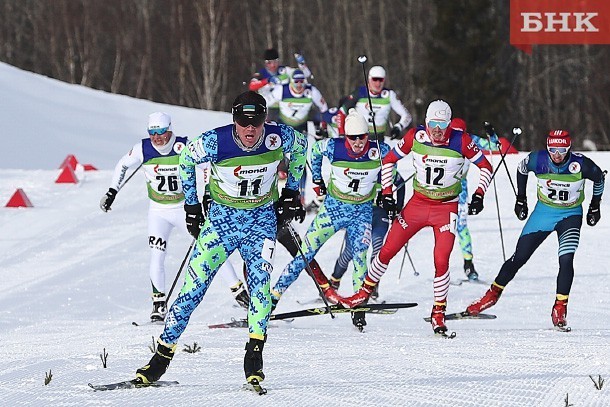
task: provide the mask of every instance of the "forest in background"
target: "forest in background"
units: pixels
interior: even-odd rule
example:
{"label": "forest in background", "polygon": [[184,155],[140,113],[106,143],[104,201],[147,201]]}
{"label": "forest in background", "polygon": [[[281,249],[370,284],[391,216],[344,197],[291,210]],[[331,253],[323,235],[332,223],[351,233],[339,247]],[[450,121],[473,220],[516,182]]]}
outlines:
{"label": "forest in background", "polygon": [[368,55],[367,67],[381,64],[387,71],[386,86],[395,89],[417,124],[423,121],[427,103],[441,97],[449,102],[455,115],[465,118],[472,133],[481,134],[484,120],[492,122],[500,134],[511,138],[510,129],[519,125],[525,131],[516,145],[525,150],[542,147],[549,129],[564,128],[572,132],[576,148],[582,148],[584,139],[593,140],[598,149],[610,149],[610,133],[607,124],[610,117],[610,49],[607,45],[535,46],[531,56],[509,45],[509,1],[485,0],[309,0],[204,0],[0,0],[0,61],[70,83],[159,102],[204,109],[228,111],[235,96],[245,90],[253,73],[262,67],[264,49],[273,47],[279,50],[281,63],[296,66],[292,53],[302,52],[314,76],[311,82],[320,89],[330,106],[363,82],[362,65],[356,60],[359,55]]}

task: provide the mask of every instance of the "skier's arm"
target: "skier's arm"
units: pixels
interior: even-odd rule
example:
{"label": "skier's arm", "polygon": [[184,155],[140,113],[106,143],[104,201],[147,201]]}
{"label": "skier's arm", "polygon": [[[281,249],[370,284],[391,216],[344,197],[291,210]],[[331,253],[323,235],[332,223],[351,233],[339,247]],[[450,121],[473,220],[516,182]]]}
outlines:
{"label": "skier's arm", "polygon": [[213,162],[217,152],[217,136],[216,132],[212,130],[201,135],[195,139],[188,142],[186,146],[182,151],[180,155],[179,166],[180,164],[179,173],[182,184],[186,205],[194,205],[198,204],[195,167],[199,164],[206,162]]}
{"label": "skier's arm", "polygon": [[393,111],[400,116],[400,120],[393,126],[399,128],[400,131],[402,131],[412,122],[412,117],[410,113],[403,104],[397,96],[394,90],[390,90],[390,104]]}
{"label": "skier's arm", "polygon": [[301,178],[304,171],[307,151],[307,138],[301,133],[286,125],[280,125],[281,131],[282,145],[284,152],[290,154],[290,160],[288,166],[288,174],[285,188],[295,191],[299,191],[299,181]]}
{"label": "skier's arm", "polygon": [[115,167],[110,187],[111,188],[117,191],[121,188],[127,172],[129,168],[134,167],[143,163],[142,143],[140,142],[133,146],[131,150],[119,160]]}
{"label": "skier's arm", "polygon": [[517,185],[517,197],[526,197],[526,193],[528,176],[529,171],[533,171],[535,167],[535,156],[536,152],[531,152],[518,164],[517,169],[516,179]]}
{"label": "skier's arm", "polygon": [[320,112],[322,114],[328,111],[328,106],[320,91],[314,86],[312,86],[312,100],[315,105],[316,105]]}
{"label": "skier's arm", "polygon": [[323,156],[327,156],[331,161],[334,148],[334,138],[331,143],[331,139],[324,139],[314,143],[311,154],[311,160],[312,180],[322,180],[322,166]]}
{"label": "skier's arm", "polygon": [[479,178],[477,187],[475,194],[482,195],[483,197],[491,181],[492,172],[493,170],[490,164],[476,144],[467,133],[462,133],[462,154],[471,162],[479,168]]}
{"label": "skier's arm", "polygon": [[600,167],[595,164],[592,160],[587,157],[583,157],[583,166],[582,171],[583,177],[592,181],[593,181],[593,191],[592,202],[600,202],[604,190],[605,178],[605,174]]}
{"label": "skier's arm", "polygon": [[394,148],[385,155],[382,160],[381,182],[382,186],[382,195],[392,195],[392,189],[394,173],[394,169],[396,162],[410,153],[413,145],[414,137],[416,133],[416,129],[412,127],[403,137]]}

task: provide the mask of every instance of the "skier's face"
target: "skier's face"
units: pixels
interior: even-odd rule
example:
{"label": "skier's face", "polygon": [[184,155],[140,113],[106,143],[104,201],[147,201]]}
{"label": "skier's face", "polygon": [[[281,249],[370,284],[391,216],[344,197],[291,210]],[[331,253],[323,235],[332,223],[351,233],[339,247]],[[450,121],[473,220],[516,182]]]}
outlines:
{"label": "skier's face", "polygon": [[151,141],[153,145],[157,147],[161,147],[167,144],[172,136],[172,132],[168,130],[168,131],[165,132],[161,134],[154,134],[150,135]]}
{"label": "skier's face", "polygon": [[278,72],[277,71],[279,67],[279,59],[275,59],[273,60],[265,60],[265,66],[268,71],[274,74]]}
{"label": "skier's face", "polygon": [[369,88],[371,92],[376,94],[380,93],[383,87],[385,80],[385,78],[377,78],[369,77],[368,80]]}
{"label": "skier's face", "polygon": [[346,135],[346,138],[350,146],[350,147],[354,153],[358,154],[362,153],[363,150],[368,140],[368,134],[364,134],[362,135]]}
{"label": "skier's face", "polygon": [[446,143],[447,139],[447,134],[450,129],[448,129],[449,123],[448,121],[435,121],[431,120],[426,122],[426,126],[428,134],[431,140],[435,144],[442,144]]}
{"label": "skier's face", "polygon": [[299,94],[303,92],[305,88],[305,81],[300,79],[298,79],[293,81],[292,85],[294,92]]}
{"label": "skier's face", "polygon": [[566,157],[568,152],[568,148],[548,148],[547,150],[552,161],[556,164],[560,164],[564,161]]}
{"label": "skier's face", "polygon": [[245,147],[250,148],[257,144],[263,133],[264,122],[258,126],[251,124],[245,127],[240,125],[239,123],[235,122],[236,132],[241,142]]}

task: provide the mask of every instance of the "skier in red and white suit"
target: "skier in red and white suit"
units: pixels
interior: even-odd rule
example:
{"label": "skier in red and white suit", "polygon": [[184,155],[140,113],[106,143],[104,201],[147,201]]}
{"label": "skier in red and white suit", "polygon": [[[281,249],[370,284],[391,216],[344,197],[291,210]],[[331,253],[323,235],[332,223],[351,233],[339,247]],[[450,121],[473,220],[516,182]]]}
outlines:
{"label": "skier in red and white suit", "polygon": [[396,204],[392,194],[392,175],[396,162],[411,153],[416,174],[413,181],[414,193],[406,205],[394,220],[381,250],[373,260],[361,289],[352,296],[341,301],[345,307],[354,307],[368,300],[370,294],[385,272],[390,261],[418,231],[427,226],[433,227],[434,233],[434,263],[435,267],[434,288],[434,305],[432,311],[432,325],[435,333],[445,333],[447,329],[445,325],[445,310],[450,278],[449,273],[449,258],[454,244],[458,206],[458,197],[461,191],[461,179],[463,175],[465,159],[467,159],[479,168],[480,172],[478,185],[469,205],[469,214],[476,215],[483,209],[483,197],[491,180],[492,168],[490,164],[468,134],[450,127],[451,117],[451,107],[441,99],[430,103],[426,115],[426,124],[410,129],[393,150],[383,158],[382,179],[382,206],[390,214],[397,214]]}

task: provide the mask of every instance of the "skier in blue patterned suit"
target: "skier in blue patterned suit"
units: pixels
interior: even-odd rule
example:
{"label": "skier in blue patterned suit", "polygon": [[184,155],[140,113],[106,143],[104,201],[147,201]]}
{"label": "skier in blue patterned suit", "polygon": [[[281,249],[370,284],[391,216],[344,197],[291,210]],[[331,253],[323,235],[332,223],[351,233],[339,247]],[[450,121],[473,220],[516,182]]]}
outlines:
{"label": "skier in blue patterned suit", "polygon": [[[100,201],[100,207],[105,212],[110,211],[117,194],[123,184],[128,169],[141,165],[145,176],[149,201],[148,222],[148,239],[151,255],[149,274],[152,287],[153,309],[150,316],[152,322],[163,321],[166,315],[167,299],[165,292],[165,259],[171,231],[176,228],[188,234],[183,212],[184,196],[181,183],[179,181],[179,158],[182,150],[188,141],[186,137],[175,136],[172,129],[171,117],[163,112],[153,112],[148,119],[148,131],[149,137],[141,140],[126,154],[116,164],[110,188]],[[231,288],[237,302],[246,308],[249,301],[247,292],[243,284],[237,277],[230,261],[224,264],[220,271],[221,277]]]}
{"label": "skier in blue patterned suit", "polygon": [[524,266],[534,252],[552,231],[557,231],[559,245],[558,251],[559,263],[555,301],[551,315],[553,325],[561,329],[566,329],[567,304],[574,276],[573,259],[579,242],[583,211],[581,206],[584,199],[584,186],[586,178],[593,181],[593,194],[586,217],[587,224],[594,227],[601,218],[600,204],[604,186],[605,173],[591,160],[583,155],[570,152],[571,139],[567,130],[552,130],[547,137],[547,150],[533,151],[518,165],[517,180],[518,191],[514,211],[519,220],[526,220],[528,213],[526,196],[527,172],[534,172],[537,178],[537,193],[538,201],[535,208],[523,229],[513,256],[504,263],[494,281],[484,296],[466,308],[470,314],[476,315],[496,304],[506,285],[513,279],[520,268]]}
{"label": "skier in blue patterned suit", "polygon": [[[358,289],[362,283],[367,267],[367,251],[371,241],[372,203],[376,194],[375,186],[381,169],[380,158],[389,152],[390,147],[383,142],[379,145],[369,140],[367,120],[355,110],[351,109],[345,123],[346,139],[326,139],[316,142],[312,150],[312,180],[323,194],[328,193],[316,216],[307,231],[301,247],[307,262],[311,261],[324,243],[340,229],[345,229],[353,252],[354,274],[354,289]],[[296,256],[283,271],[271,292],[275,304],[306,266],[302,256]],[[331,165],[330,183],[327,189],[321,174],[323,156],[327,157]],[[322,286],[329,300],[336,302],[336,293],[327,283]],[[360,327],[365,326],[364,313],[353,316],[353,324]]]}
{"label": "skier in blue patterned suit", "polygon": [[[250,304],[248,313],[249,335],[244,362],[244,369],[247,381],[252,384],[257,384],[264,379],[262,354],[272,304],[269,290],[278,221],[289,222],[298,211],[303,211],[297,187],[305,164],[307,144],[305,136],[288,126],[265,123],[267,111],[264,98],[255,92],[249,91],[238,96],[233,103],[233,124],[210,130],[187,144],[180,157],[180,174],[185,195],[185,210],[189,232],[198,239],[190,260],[183,288],[174,303],[169,308],[164,330],[157,343],[157,351],[148,364],[137,370],[135,379],[145,383],[157,381],[167,369],[180,336],[185,329],[193,311],[200,303],[220,266],[224,263],[234,250],[238,249],[247,267],[247,283],[250,294]],[[196,191],[195,166],[205,162],[211,163],[210,193],[212,198],[208,217],[204,219]],[[290,155],[286,185],[278,201],[277,182],[277,167],[285,153]]]}

